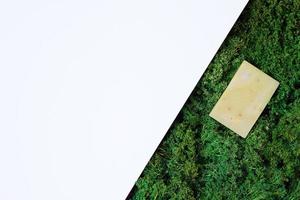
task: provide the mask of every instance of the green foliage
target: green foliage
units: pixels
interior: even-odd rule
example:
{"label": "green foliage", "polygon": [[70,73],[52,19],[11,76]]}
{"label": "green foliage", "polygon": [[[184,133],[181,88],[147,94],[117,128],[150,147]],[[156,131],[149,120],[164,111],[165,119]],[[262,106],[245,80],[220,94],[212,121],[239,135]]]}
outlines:
{"label": "green foliage", "polygon": [[[300,199],[300,0],[265,0],[267,1],[254,0],[249,3],[199,82],[174,123],[137,182],[130,198],[134,200],[155,199],[159,200],[170,199],[174,200],[215,199],[247,199],[251,200],[270,199],[283,199],[296,200]],[[244,59],[255,65],[279,81],[281,84],[247,138],[243,139],[208,116],[212,108],[228,84],[236,70]]]}

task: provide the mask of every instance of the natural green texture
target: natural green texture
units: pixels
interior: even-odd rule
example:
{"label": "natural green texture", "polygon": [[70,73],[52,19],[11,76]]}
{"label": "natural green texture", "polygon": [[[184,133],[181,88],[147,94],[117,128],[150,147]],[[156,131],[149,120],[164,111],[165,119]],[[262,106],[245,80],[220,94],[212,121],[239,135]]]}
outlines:
{"label": "natural green texture", "polygon": [[[216,55],[159,147],[136,184],[130,196],[131,200],[158,199],[188,200],[199,199],[219,199],[242,200],[279,199],[300,200],[300,194],[300,0],[252,0],[248,5],[228,36]],[[208,115],[231,79],[236,70],[244,59],[253,64],[280,82],[279,87],[254,127],[246,139],[240,137],[211,118]]]}

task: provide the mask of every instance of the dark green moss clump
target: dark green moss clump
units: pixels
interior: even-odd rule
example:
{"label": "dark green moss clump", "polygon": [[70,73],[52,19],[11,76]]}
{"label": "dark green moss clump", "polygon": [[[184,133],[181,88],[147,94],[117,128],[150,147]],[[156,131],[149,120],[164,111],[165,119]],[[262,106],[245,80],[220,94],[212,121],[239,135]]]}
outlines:
{"label": "dark green moss clump", "polygon": [[[300,199],[300,0],[254,0],[249,3],[199,82],[174,123],[139,179],[129,198],[133,200],[154,199],[174,199],[182,200],[205,199],[255,200],[266,199],[283,199],[296,200]],[[241,63],[244,59],[250,62],[279,81],[280,85],[267,107],[246,139],[240,137],[212,119],[208,115]]]}

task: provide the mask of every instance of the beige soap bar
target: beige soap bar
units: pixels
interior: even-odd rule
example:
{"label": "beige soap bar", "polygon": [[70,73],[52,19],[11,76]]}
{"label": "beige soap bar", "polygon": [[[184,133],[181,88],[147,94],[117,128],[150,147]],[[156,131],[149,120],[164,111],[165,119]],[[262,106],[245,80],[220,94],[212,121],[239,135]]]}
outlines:
{"label": "beige soap bar", "polygon": [[258,69],[251,64],[244,60],[243,62],[234,76],[226,89],[214,107],[210,114],[210,116],[224,125],[241,136],[245,138],[257,120],[260,115],[272,96],[279,84],[279,82],[274,79]]}

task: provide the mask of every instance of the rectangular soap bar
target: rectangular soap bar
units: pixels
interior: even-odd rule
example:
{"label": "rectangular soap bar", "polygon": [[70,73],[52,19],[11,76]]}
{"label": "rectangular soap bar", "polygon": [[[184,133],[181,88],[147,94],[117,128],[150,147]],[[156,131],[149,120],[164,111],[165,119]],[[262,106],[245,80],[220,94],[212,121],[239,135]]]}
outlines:
{"label": "rectangular soap bar", "polygon": [[210,114],[210,116],[244,138],[246,137],[257,120],[280,83],[274,79],[246,61],[243,62],[234,76],[226,89],[214,107]]}

